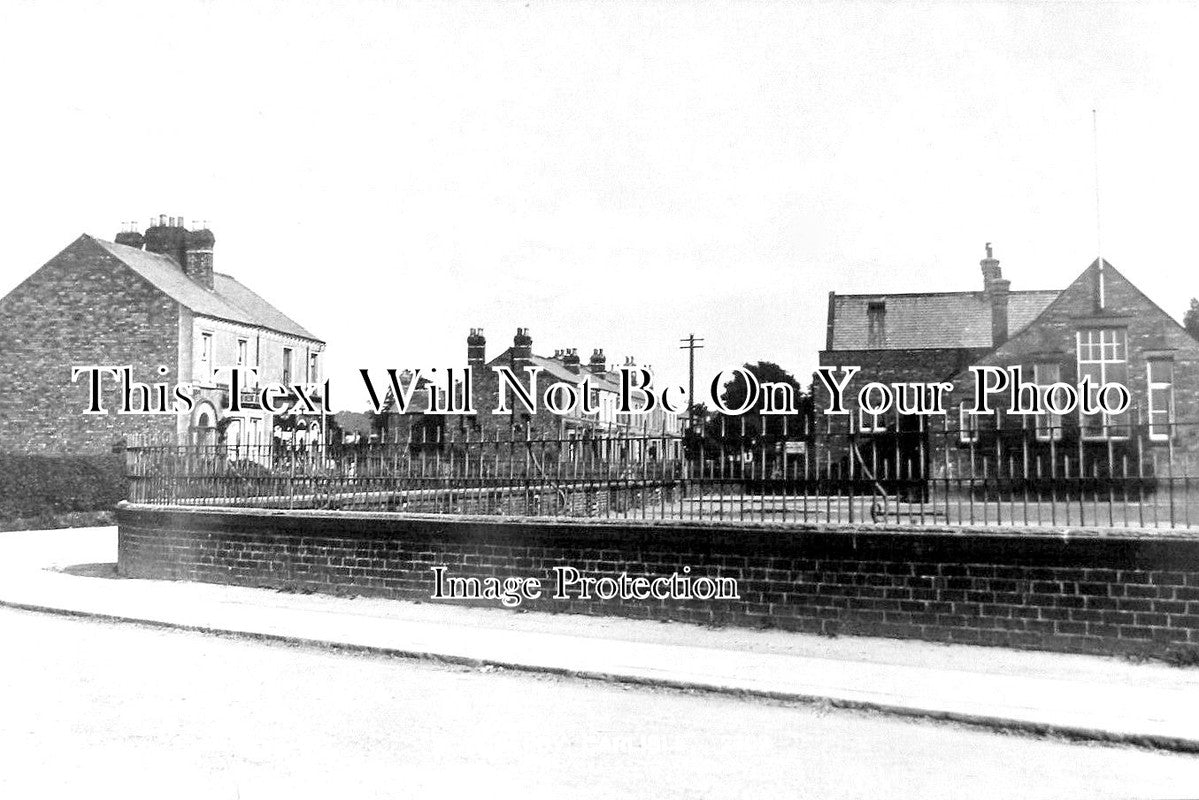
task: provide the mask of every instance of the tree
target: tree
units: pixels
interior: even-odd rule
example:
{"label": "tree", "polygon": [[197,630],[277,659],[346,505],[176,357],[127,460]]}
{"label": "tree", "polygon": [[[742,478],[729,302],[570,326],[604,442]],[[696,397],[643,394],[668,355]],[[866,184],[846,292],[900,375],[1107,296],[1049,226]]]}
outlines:
{"label": "tree", "polygon": [[[702,459],[708,470],[717,469],[721,476],[731,476],[745,470],[760,477],[785,475],[788,460],[796,457],[788,455],[783,442],[801,437],[810,430],[814,406],[811,396],[791,374],[773,362],[760,361],[754,364],[746,363],[741,368],[757,382],[758,395],[751,401],[748,395],[752,385],[738,372],[721,387],[719,398],[721,407],[731,409],[747,408],[744,414],[710,412],[704,408],[695,418],[696,424],[689,428],[684,438],[687,457],[692,460]],[[763,413],[768,403],[765,384],[774,384],[772,408],[791,406],[795,411],[784,415]]]}
{"label": "tree", "polygon": [[1184,327],[1193,338],[1199,340],[1199,299],[1192,298],[1190,302],[1190,306],[1184,317]]}
{"label": "tree", "polygon": [[[740,442],[751,446],[757,443],[771,443],[803,433],[805,421],[810,420],[813,407],[812,399],[795,377],[775,363],[760,361],[755,364],[744,363],[742,369],[753,375],[759,385],[758,395],[747,411],[740,415],[716,413],[709,415],[705,433],[709,438],[729,442]],[[767,402],[766,392],[760,387],[768,383],[787,387],[794,400],[795,413],[785,415],[762,415]],[[746,406],[750,385],[739,373],[723,385],[720,396],[722,407],[736,409]],[[776,390],[775,407],[779,406],[788,389]]]}
{"label": "tree", "polygon": [[217,421],[215,427],[217,436],[217,440],[219,444],[223,445],[227,444],[227,433],[228,429],[235,420],[234,417],[225,416]]}

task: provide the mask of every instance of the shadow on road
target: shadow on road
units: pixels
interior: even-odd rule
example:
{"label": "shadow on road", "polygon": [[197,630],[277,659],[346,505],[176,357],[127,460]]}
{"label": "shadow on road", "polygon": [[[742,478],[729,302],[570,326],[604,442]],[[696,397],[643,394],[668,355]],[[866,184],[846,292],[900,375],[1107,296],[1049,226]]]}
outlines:
{"label": "shadow on road", "polygon": [[103,578],[111,578],[116,579],[121,578],[117,571],[117,564],[114,562],[104,562],[100,563],[90,563],[78,564],[60,568],[59,571],[72,575],[84,577]]}

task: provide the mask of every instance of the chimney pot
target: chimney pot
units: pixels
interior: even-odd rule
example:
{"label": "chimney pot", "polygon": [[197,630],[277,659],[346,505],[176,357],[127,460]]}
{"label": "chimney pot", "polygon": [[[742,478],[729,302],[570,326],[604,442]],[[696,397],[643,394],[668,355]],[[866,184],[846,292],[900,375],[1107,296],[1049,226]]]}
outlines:
{"label": "chimney pot", "polygon": [[984,289],[986,289],[992,282],[1003,279],[999,260],[994,258],[991,243],[987,242],[985,247],[986,251],[986,257],[980,261],[980,266],[984,280]]}

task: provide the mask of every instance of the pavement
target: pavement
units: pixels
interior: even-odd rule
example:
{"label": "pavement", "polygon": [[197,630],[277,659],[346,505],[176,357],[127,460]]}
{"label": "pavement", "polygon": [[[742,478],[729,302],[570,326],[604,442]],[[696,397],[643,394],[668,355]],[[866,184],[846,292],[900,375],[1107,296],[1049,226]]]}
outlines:
{"label": "pavement", "polygon": [[860,637],[833,638],[782,632],[561,614],[517,613],[504,609],[303,594],[209,584],[119,578],[115,576],[116,528],[0,533],[0,606],[463,664],[861,709],[1079,739],[1121,743],[1199,753],[1199,670],[1103,657]]}

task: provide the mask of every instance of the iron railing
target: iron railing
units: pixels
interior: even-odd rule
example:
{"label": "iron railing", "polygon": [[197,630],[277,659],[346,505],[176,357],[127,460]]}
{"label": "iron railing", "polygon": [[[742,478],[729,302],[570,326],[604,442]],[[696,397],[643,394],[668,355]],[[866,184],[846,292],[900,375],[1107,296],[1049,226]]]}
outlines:
{"label": "iron railing", "polygon": [[399,443],[176,446],[142,442],[126,448],[131,500],[139,503],[266,508],[375,510],[452,514],[743,521],[782,523],[840,522],[865,524],[1181,528],[1199,527],[1199,422],[1108,428],[1104,438],[1089,438],[1071,424],[999,417],[963,427],[953,418],[898,419],[864,432],[853,418],[818,418],[814,420],[771,420],[765,429],[742,422],[674,435],[534,437],[516,432],[505,437],[452,432]]}

